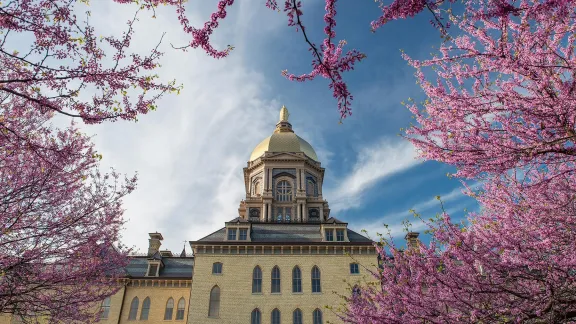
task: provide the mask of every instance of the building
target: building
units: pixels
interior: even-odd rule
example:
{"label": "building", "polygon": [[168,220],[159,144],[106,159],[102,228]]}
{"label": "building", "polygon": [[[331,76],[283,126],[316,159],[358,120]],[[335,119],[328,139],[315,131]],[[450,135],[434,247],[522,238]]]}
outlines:
{"label": "building", "polygon": [[372,280],[364,266],[369,267],[377,263],[376,252],[371,240],[349,229],[345,223],[331,216],[329,206],[322,194],[322,185],[325,171],[311,145],[294,133],[288,119],[288,110],[283,106],[273,134],[265,139],[253,150],[244,172],[246,198],[239,205],[239,216],[228,221],[223,228],[196,241],[190,242],[195,257],[194,276],[191,292],[188,321],[193,324],[216,323],[273,323],[316,323],[339,322],[337,316],[324,306],[338,307],[343,301],[336,293],[349,295],[352,285]]}
{"label": "building", "polygon": [[134,257],[126,270],[126,277],[121,280],[122,290],[94,307],[101,313],[101,323],[130,323],[136,321],[155,323],[175,322],[197,324],[215,323],[288,324],[340,322],[335,312],[344,301],[339,295],[349,295],[354,284],[365,284],[373,279],[368,270],[378,263],[373,241],[349,229],[348,224],[331,216],[328,202],[323,198],[322,187],[325,172],[312,146],[293,132],[287,108],[282,107],[279,120],[272,135],[263,140],[252,152],[244,172],[246,198],[240,202],[238,214],[217,231],[190,243],[194,256],[174,255],[169,251],[161,250],[162,233],[150,233],[148,254]]}

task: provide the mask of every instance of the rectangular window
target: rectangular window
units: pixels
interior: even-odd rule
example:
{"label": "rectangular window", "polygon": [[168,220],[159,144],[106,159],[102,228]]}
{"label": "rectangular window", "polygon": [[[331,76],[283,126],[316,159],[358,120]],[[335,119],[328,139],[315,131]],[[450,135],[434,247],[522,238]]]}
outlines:
{"label": "rectangular window", "polygon": [[228,240],[236,240],[236,229],[229,228],[228,231]]}
{"label": "rectangular window", "polygon": [[149,267],[148,277],[149,276],[155,276],[157,275],[158,265],[156,264],[151,264]]}
{"label": "rectangular window", "polygon": [[359,265],[356,263],[350,263],[350,273],[353,274],[359,274]]}
{"label": "rectangular window", "polygon": [[331,229],[327,229],[329,230],[325,230],[326,237],[326,241],[331,241],[335,240],[333,238],[333,230]]}
{"label": "rectangular window", "polygon": [[336,231],[337,233],[337,241],[344,241],[344,230],[338,230]]}
{"label": "rectangular window", "polygon": [[217,263],[213,263],[213,267],[212,272],[214,274],[221,274],[222,272],[222,263],[216,262]]}
{"label": "rectangular window", "polygon": [[247,229],[240,229],[239,232],[239,240],[247,240]]}

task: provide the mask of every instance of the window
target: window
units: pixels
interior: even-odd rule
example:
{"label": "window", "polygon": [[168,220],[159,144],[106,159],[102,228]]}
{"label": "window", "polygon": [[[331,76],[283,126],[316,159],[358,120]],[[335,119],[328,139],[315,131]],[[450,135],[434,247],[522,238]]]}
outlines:
{"label": "window", "polygon": [[111,300],[110,297],[106,297],[102,302],[101,304],[100,313],[100,319],[107,319],[109,315],[110,308],[110,304]]}
{"label": "window", "polygon": [[216,263],[213,263],[212,274],[222,274],[222,263],[218,262],[214,262]]}
{"label": "window", "polygon": [[271,324],[280,324],[280,312],[277,308],[273,310],[271,316]]}
{"label": "window", "polygon": [[261,190],[260,183],[261,182],[258,181],[254,182],[254,195],[259,195],[261,194]]}
{"label": "window", "polygon": [[285,210],[285,221],[289,223],[290,221],[291,223],[291,209],[290,207],[286,207]]}
{"label": "window", "polygon": [[311,275],[312,279],[312,291],[313,293],[317,293],[321,292],[321,284],[320,279],[321,281],[320,271],[318,267],[316,266],[315,265],[312,269]]}
{"label": "window", "polygon": [[174,300],[171,298],[169,298],[166,305],[165,311],[164,320],[172,320],[173,311],[174,305]]}
{"label": "window", "polygon": [[247,234],[248,230],[246,229],[240,229],[239,232],[239,240],[247,240]]}
{"label": "window", "polygon": [[158,266],[158,264],[150,264],[149,267],[148,276],[157,276]]}
{"label": "window", "polygon": [[139,305],[139,301],[138,297],[134,297],[131,303],[128,320],[136,320]]}
{"label": "window", "polygon": [[184,319],[185,305],[185,300],[184,298],[180,298],[177,309],[176,320],[182,320]]}
{"label": "window", "polygon": [[350,273],[353,274],[359,274],[359,265],[356,263],[350,263]]}
{"label": "window", "polygon": [[315,309],[313,313],[313,324],[322,324],[322,313],[320,309]]}
{"label": "window", "polygon": [[254,309],[251,314],[251,324],[261,324],[261,312],[258,310],[260,309]]}
{"label": "window", "polygon": [[253,293],[261,293],[262,291],[262,272],[260,267],[258,266],[256,266],[253,271],[252,294]]}
{"label": "window", "polygon": [[337,232],[337,241],[344,241],[344,230],[338,229],[340,230],[335,231]]}
{"label": "window", "polygon": [[274,293],[280,293],[280,283],[281,285],[280,276],[280,271],[278,267],[276,266],[272,269],[271,284],[271,292]]}
{"label": "window", "polygon": [[316,196],[315,184],[313,180],[312,179],[308,179],[307,181],[306,192],[308,196]]}
{"label": "window", "polygon": [[361,296],[361,290],[359,286],[357,285],[355,285],[352,289],[352,296],[353,298]]}
{"label": "window", "polygon": [[295,309],[293,313],[293,324],[302,324],[302,313],[300,309]]}
{"label": "window", "polygon": [[301,271],[299,267],[297,265],[295,268],[294,266],[292,277],[292,290],[294,293],[298,293],[302,292],[301,277]]}
{"label": "window", "polygon": [[290,184],[287,180],[283,180],[279,182],[278,182],[276,186],[276,200],[281,201],[286,201],[284,202],[292,201],[292,189]]}
{"label": "window", "polygon": [[144,301],[143,302],[142,308],[140,316],[140,320],[148,320],[149,313],[150,307],[151,302],[149,297],[146,297]]}
{"label": "window", "polygon": [[326,241],[332,241],[334,240],[333,235],[333,230],[331,229],[326,229],[325,231]]}
{"label": "window", "polygon": [[236,240],[236,229],[232,228],[229,228],[228,231],[228,240]]}
{"label": "window", "polygon": [[210,294],[209,308],[209,312],[208,316],[211,317],[219,317],[220,296],[220,289],[218,286],[214,286],[211,291]]}

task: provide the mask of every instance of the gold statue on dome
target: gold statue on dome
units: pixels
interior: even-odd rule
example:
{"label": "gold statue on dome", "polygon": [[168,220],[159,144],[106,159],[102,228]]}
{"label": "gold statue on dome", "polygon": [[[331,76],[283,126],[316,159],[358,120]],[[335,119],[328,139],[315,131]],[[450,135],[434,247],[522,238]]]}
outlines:
{"label": "gold statue on dome", "polygon": [[280,111],[280,117],[279,122],[288,122],[289,114],[288,109],[283,105]]}

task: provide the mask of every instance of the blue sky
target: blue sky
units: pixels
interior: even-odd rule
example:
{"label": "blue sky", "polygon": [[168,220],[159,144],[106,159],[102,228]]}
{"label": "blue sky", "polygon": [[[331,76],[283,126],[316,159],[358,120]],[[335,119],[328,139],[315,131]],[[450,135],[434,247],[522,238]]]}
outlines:
{"label": "blue sky", "polygon": [[[139,172],[139,187],[125,202],[127,222],[123,242],[145,252],[148,232],[159,231],[165,236],[164,248],[180,252],[184,240],[195,240],[222,227],[224,222],[237,216],[238,204],[244,195],[242,171],[253,148],[273,131],[280,107],[287,105],[295,131],[315,148],[326,170],[324,194],[332,209],[331,215],[347,222],[355,230],[367,229],[372,236],[384,229],[382,224],[389,223],[395,236],[402,239],[401,221],[413,218],[407,210],[414,208],[428,219],[441,210],[434,196],[442,195],[447,210],[456,218],[462,217],[464,208],[476,209],[475,201],[461,194],[459,181],[445,177],[453,169],[443,164],[416,160],[412,145],[397,135],[411,120],[409,112],[399,103],[410,97],[418,101],[425,99],[415,80],[412,70],[400,56],[400,48],[413,57],[426,58],[441,41],[438,32],[431,27],[426,13],[410,20],[394,22],[371,34],[369,23],[380,13],[375,2],[339,1],[337,38],[347,40],[349,48],[357,48],[369,57],[344,76],[354,96],[353,114],[340,125],[335,101],[325,79],[302,83],[289,82],[279,74],[285,69],[297,74],[309,72],[311,57],[301,34],[286,26],[286,16],[266,9],[263,1],[242,0],[236,3],[214,36],[215,44],[223,49],[228,43],[236,47],[231,56],[223,60],[212,59],[199,49],[184,53],[171,49],[170,44],[184,45],[188,38],[181,30],[173,10],[161,8],[154,20],[147,14],[142,15],[136,29],[133,49],[145,53],[166,32],[162,49],[165,53],[160,74],[165,80],[176,79],[185,86],[180,96],[167,96],[158,103],[159,110],[139,118],[139,123],[118,122],[83,128],[94,138],[97,148],[104,155],[103,168],[113,167],[124,173]],[[118,33],[133,12],[133,7],[98,1],[91,4],[93,23],[101,34]],[[313,40],[320,44],[323,36],[323,1],[304,1],[304,21]],[[208,18],[217,1],[191,2],[188,16],[196,26]],[[416,224],[413,229],[421,230],[423,226]]]}

